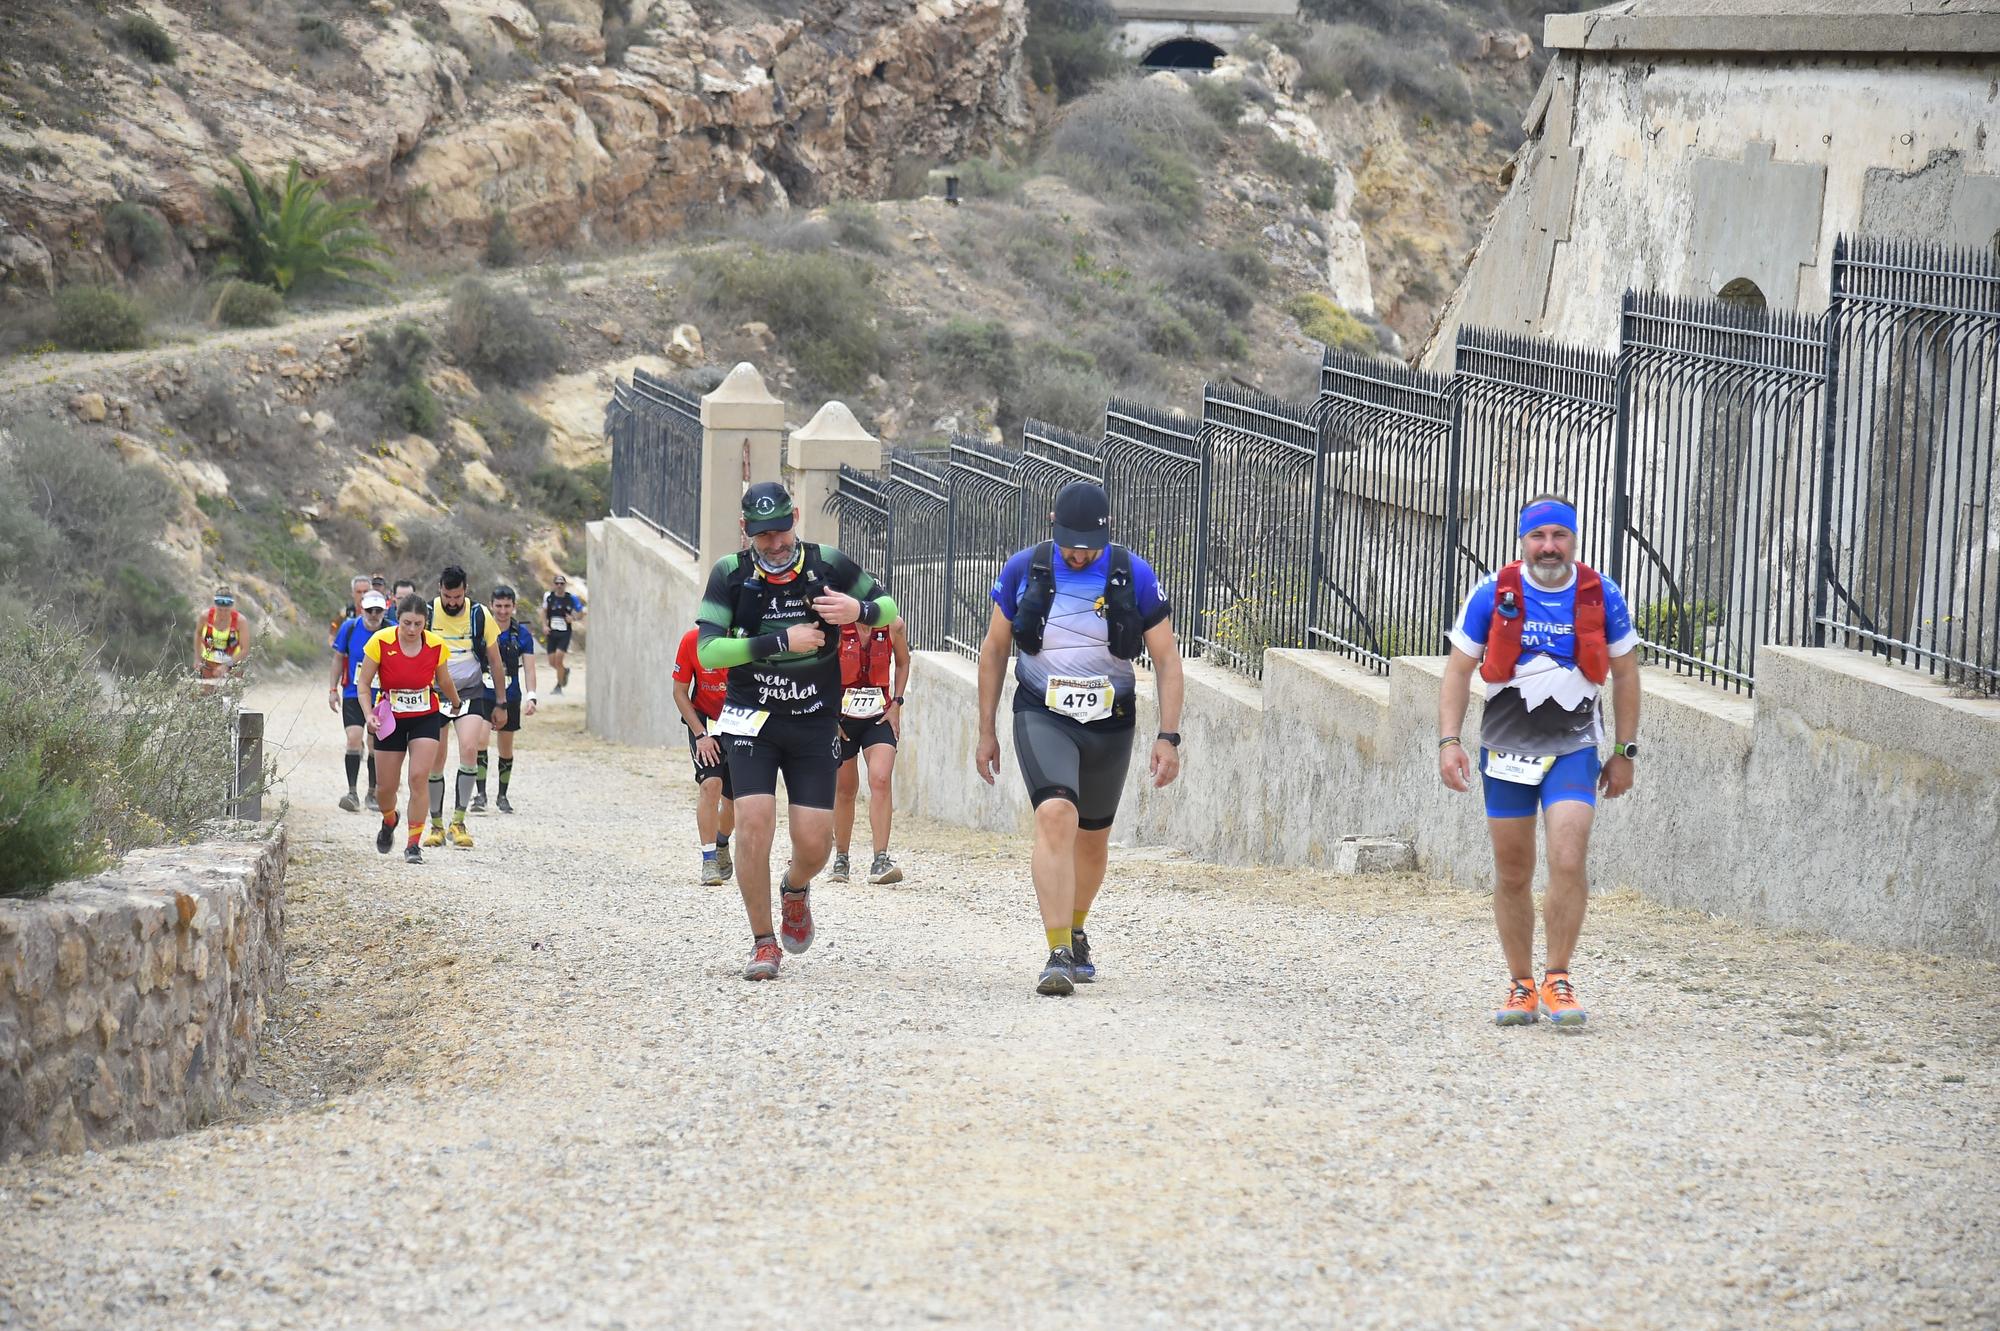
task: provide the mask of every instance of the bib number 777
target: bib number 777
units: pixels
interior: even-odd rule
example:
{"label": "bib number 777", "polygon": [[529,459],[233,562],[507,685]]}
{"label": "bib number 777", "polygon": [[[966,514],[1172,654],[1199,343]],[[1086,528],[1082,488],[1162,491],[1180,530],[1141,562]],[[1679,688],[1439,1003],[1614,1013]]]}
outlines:
{"label": "bib number 777", "polygon": [[1115,695],[1114,687],[1107,676],[1086,677],[1051,676],[1045,689],[1044,702],[1050,710],[1084,723],[1105,719],[1112,715]]}

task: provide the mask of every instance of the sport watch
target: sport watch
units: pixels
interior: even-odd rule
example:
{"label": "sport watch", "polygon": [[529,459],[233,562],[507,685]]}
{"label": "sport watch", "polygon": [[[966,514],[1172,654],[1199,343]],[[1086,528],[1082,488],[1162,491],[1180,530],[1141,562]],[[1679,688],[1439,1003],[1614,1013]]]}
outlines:
{"label": "sport watch", "polygon": [[1631,743],[1621,743],[1615,742],[1613,747],[1614,755],[1629,758],[1636,758],[1639,753],[1639,746],[1636,741]]}
{"label": "sport watch", "polygon": [[1162,730],[1158,734],[1158,739],[1166,741],[1178,749],[1183,741],[1179,732]]}

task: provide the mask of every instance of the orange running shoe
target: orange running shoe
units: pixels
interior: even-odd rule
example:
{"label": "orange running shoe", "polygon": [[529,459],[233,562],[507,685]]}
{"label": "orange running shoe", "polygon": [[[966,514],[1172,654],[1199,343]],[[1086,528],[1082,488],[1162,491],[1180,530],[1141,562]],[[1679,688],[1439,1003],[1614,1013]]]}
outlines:
{"label": "orange running shoe", "polygon": [[1524,1026],[1536,1022],[1539,1013],[1537,993],[1531,977],[1523,977],[1515,979],[1502,1005],[1494,1014],[1495,1023],[1502,1026]]}
{"label": "orange running shoe", "polygon": [[1567,971],[1551,970],[1546,972],[1540,987],[1539,998],[1542,1010],[1546,1012],[1551,1022],[1559,1026],[1580,1026],[1587,1021],[1587,1011],[1577,1000]]}
{"label": "orange running shoe", "polygon": [[768,981],[777,979],[783,954],[775,940],[769,938],[756,940],[752,957],[744,970],[744,979],[750,981]]}

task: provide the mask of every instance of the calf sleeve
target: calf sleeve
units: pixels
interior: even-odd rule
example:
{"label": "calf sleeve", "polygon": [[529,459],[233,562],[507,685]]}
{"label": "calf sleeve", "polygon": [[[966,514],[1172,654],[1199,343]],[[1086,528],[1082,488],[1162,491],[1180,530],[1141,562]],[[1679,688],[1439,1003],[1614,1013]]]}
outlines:
{"label": "calf sleeve", "polygon": [[515,760],[511,757],[501,757],[498,761],[498,791],[501,796],[505,796],[510,782]]}

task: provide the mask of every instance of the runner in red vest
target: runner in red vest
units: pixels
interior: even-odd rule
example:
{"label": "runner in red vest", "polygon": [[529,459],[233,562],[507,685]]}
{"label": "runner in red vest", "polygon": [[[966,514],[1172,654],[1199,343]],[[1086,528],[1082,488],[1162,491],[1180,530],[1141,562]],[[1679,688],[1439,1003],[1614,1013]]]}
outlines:
{"label": "runner in red vest", "polygon": [[235,608],[235,599],[230,588],[222,587],[214,593],[213,603],[198,622],[196,641],[199,678],[204,681],[220,681],[242,664],[247,649],[247,626],[242,615]]}
{"label": "runner in red vest", "polygon": [[862,762],[868,773],[873,856],[867,879],[874,884],[899,882],[904,876],[888,852],[893,816],[892,777],[901,724],[901,708],[911,672],[911,656],[904,622],[900,617],[886,627],[843,625],[839,649],[842,676],[841,763],[835,794],[835,854],[828,875],[830,882],[847,882],[850,876],[849,854]]}
{"label": "runner in red vest", "polygon": [[689,628],[680,642],[672,675],[672,696],[688,732],[688,738],[698,792],[696,814],[701,851],[701,881],[704,886],[718,886],[728,879],[733,869],[728,839],[734,828],[734,797],[728,764],[712,725],[721,716],[727,691],[728,669],[703,669],[697,660],[699,628]]}
{"label": "runner in red vest", "polygon": [[[1587,855],[1597,793],[1616,798],[1632,786],[1640,706],[1637,631],[1616,583],[1575,561],[1577,519],[1573,504],[1560,496],[1542,495],[1527,504],[1518,521],[1521,558],[1481,581],[1467,599],[1449,635],[1452,645],[1439,703],[1439,773],[1453,791],[1470,790],[1473,760],[1460,736],[1475,671],[1483,687],[1479,764],[1496,869],[1495,918],[1512,983],[1495,1019],[1500,1025],[1527,1025],[1544,1012],[1557,1025],[1579,1025],[1588,1018],[1571,981],[1569,969],[1588,903]],[[1546,830],[1548,877],[1544,906],[1547,966],[1539,987],[1533,979],[1534,905],[1532,893],[1538,811]],[[1605,682],[1611,681],[1615,740],[1612,756],[1600,764],[1599,747],[1604,738],[1599,696]]]}

